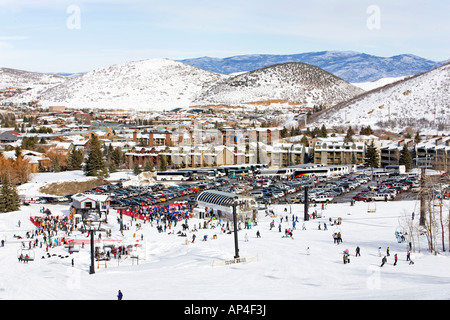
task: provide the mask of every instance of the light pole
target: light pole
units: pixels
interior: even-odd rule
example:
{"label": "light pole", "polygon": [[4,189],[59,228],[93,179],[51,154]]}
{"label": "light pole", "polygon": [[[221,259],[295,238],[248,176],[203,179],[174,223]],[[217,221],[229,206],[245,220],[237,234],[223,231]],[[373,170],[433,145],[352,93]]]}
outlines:
{"label": "light pole", "polygon": [[235,251],[235,257],[234,255],[235,260],[240,258],[239,257],[238,238],[237,218],[237,211],[236,213],[237,202],[235,201],[234,200],[232,205],[233,211],[233,215],[234,233]]}
{"label": "light pole", "polygon": [[304,221],[308,221],[309,219],[309,214],[308,212],[309,208],[309,204],[308,191],[309,187],[307,186],[305,186],[304,189]]}

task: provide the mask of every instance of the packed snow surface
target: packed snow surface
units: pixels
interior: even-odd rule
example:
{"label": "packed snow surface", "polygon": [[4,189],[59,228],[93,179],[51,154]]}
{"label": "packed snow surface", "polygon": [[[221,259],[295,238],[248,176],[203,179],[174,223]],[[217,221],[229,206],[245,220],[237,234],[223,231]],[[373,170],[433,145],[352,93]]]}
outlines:
{"label": "packed snow surface", "polygon": [[[113,258],[106,267],[102,266],[93,275],[89,275],[90,255],[87,235],[74,234],[74,238],[87,240],[84,249],[70,255],[63,246],[49,249],[49,253],[55,255],[48,259],[44,249],[35,248],[35,260],[26,264],[18,262],[17,253],[23,244],[14,235],[25,237],[26,231],[34,231],[35,227],[30,221],[30,216],[40,215],[40,207],[50,208],[52,215],[69,215],[69,207],[65,204],[52,205],[34,204],[22,207],[20,211],[0,214],[0,238],[6,241],[5,247],[0,247],[0,299],[50,300],[55,299],[116,299],[117,290],[122,290],[125,299],[192,299],[215,300],[266,299],[270,300],[309,299],[450,299],[449,256],[445,253],[435,256],[427,251],[426,239],[422,238],[420,244],[415,241],[415,250],[412,254],[413,266],[406,261],[407,242],[398,243],[395,234],[402,219],[411,219],[411,213],[415,212],[418,221],[419,201],[376,202],[376,212],[368,213],[368,203],[355,203],[330,204],[322,211],[320,206],[310,208],[324,215],[320,218],[303,222],[303,204],[270,206],[276,216],[266,215],[264,210],[259,211],[258,224],[250,229],[243,229],[238,233],[240,257],[258,257],[254,262],[219,266],[221,262],[234,257],[234,236],[220,232],[220,227],[197,230],[195,243],[186,244],[186,240],[192,240],[193,232],[187,232],[187,237],[179,237],[177,233],[181,228],[181,224],[161,234],[147,222],[139,231],[127,216],[123,222],[131,227],[121,235],[114,210],[110,211],[108,226],[112,231],[111,239],[133,241],[143,239],[146,255],[138,264],[127,259],[120,263]],[[285,229],[292,228],[292,215],[297,216],[299,220],[293,233],[293,238],[282,238]],[[380,268],[381,260],[377,252],[380,246],[384,256],[389,246],[390,255],[386,264]],[[335,244],[331,235],[336,232],[342,232],[342,244]],[[343,264],[342,252],[348,248],[350,254],[350,264]],[[191,228],[205,222],[195,218],[188,221]],[[342,221],[341,225],[331,225],[329,219],[333,222],[340,217]],[[361,249],[361,257],[355,257],[355,250],[358,245]],[[398,254],[398,265],[393,265],[395,252]],[[282,216],[282,232],[277,231]],[[273,219],[276,227],[270,230],[270,223]],[[208,235],[208,241],[202,241],[203,235]],[[260,238],[255,237],[258,230],[262,233]],[[213,221],[210,225],[216,225],[219,221]],[[304,222],[307,230],[301,230]],[[70,265],[73,257],[75,266]],[[37,176],[35,183],[39,184]]]}

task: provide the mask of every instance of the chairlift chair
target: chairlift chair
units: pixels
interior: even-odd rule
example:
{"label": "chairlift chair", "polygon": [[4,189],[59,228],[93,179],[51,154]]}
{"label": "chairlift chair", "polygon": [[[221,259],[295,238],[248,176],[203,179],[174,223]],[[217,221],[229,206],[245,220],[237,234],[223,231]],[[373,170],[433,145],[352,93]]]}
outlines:
{"label": "chairlift chair", "polygon": [[23,261],[27,262],[30,261],[34,261],[35,257],[35,253],[33,249],[28,249],[22,248],[17,251],[17,258],[21,260],[19,261]]}

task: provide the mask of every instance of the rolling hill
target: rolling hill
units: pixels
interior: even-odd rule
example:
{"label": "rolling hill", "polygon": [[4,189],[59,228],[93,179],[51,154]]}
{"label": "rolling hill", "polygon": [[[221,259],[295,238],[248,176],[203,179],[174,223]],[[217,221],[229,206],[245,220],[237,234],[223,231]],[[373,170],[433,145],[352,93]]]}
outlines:
{"label": "rolling hill", "polygon": [[314,115],[310,121],[311,125],[325,123],[327,127],[342,125],[361,126],[367,126],[387,128],[404,128],[409,126],[419,128],[431,128],[441,130],[450,130],[450,62],[430,71],[375,89],[355,98],[337,105],[321,113]]}
{"label": "rolling hill", "polygon": [[194,102],[200,105],[211,104],[240,105],[248,103],[271,101],[283,101],[307,107],[310,107],[322,105],[328,107],[340,102],[345,101],[358,95],[364,92],[362,89],[356,87],[333,75],[317,67],[302,63],[286,63],[260,69],[230,77],[216,83],[201,94]]}

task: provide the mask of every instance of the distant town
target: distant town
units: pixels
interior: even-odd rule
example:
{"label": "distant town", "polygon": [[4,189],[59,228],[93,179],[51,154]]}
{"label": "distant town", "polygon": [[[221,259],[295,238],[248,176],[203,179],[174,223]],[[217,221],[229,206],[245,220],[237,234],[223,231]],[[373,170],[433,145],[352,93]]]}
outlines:
{"label": "distant town", "polygon": [[79,169],[79,165],[74,166],[71,159],[75,151],[82,153],[85,158],[92,137],[96,136],[101,143],[109,171],[128,169],[136,172],[211,167],[227,165],[263,164],[270,168],[280,168],[307,164],[367,166],[367,155],[370,145],[378,153],[376,168],[399,165],[404,165],[408,168],[423,167],[447,172],[450,158],[450,136],[426,136],[413,129],[398,133],[372,130],[369,126],[360,128],[312,128],[305,126],[310,110],[298,109],[296,117],[286,127],[281,124],[280,110],[269,109],[251,111],[227,107],[205,107],[156,112],[71,109],[59,105],[45,109],[28,105],[11,107],[3,106],[0,115],[0,150],[5,158],[15,159],[19,152],[28,164],[30,173]]}

